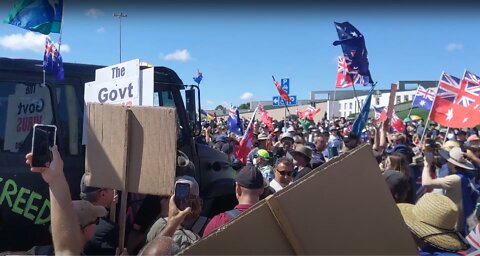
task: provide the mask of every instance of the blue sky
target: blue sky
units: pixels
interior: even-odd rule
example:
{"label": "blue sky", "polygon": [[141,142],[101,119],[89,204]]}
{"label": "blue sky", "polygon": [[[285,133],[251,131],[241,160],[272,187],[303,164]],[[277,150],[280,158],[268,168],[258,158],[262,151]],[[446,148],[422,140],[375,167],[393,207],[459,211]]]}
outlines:
{"label": "blue sky", "polygon": [[[121,10],[129,16],[122,23],[122,60],[139,58],[152,64],[166,66],[176,71],[185,84],[191,84],[197,68],[203,72],[202,91],[202,104],[205,109],[211,109],[220,104],[239,104],[254,100],[270,100],[277,93],[271,78],[273,74],[277,79],[290,77],[291,93],[301,99],[307,99],[311,90],[330,90],[334,88],[336,69],[336,57],[341,54],[341,47],[331,45],[337,37],[333,22],[350,21],[365,37],[369,56],[371,73],[379,88],[386,88],[393,82],[400,80],[438,80],[442,71],[461,77],[465,68],[480,75],[480,52],[479,35],[480,21],[474,11],[478,6],[464,6],[433,8],[426,6],[416,8],[388,6],[380,8],[373,5],[366,8],[344,8],[340,6],[315,4],[281,5],[263,5],[257,8],[253,5],[233,5],[210,3],[204,6],[160,3],[148,5],[122,4],[118,1],[99,4],[94,1],[76,2],[65,0],[62,43],[62,55],[65,62],[111,65],[119,62],[119,22],[112,14]],[[0,56],[17,58],[42,59],[44,41],[24,30],[11,25],[0,23]],[[7,0],[0,3],[0,18],[5,18],[14,0]],[[58,34],[49,34],[54,41],[58,41]]]}

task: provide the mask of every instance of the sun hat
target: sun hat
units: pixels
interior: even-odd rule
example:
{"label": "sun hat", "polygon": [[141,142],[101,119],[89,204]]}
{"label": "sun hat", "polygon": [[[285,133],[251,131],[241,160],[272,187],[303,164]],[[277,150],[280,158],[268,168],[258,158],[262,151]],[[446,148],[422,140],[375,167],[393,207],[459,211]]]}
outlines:
{"label": "sun hat", "polygon": [[292,135],[290,134],[292,133],[287,132],[285,133],[283,133],[281,137],[281,141],[282,141],[287,138],[291,139],[293,143],[294,140]]}
{"label": "sun hat", "polygon": [[312,157],[312,149],[310,147],[300,144],[295,149],[295,151],[291,152],[292,156],[294,156],[300,154],[309,158],[310,160]]}
{"label": "sun hat", "polygon": [[456,147],[460,147],[460,144],[457,142],[452,140],[448,140],[450,141],[447,141],[443,144],[442,149],[447,150],[445,151],[449,151],[453,148]]}
{"label": "sun hat", "polygon": [[398,207],[409,230],[419,238],[431,245],[442,250],[451,251],[455,251],[466,250],[468,247],[461,234],[456,231],[455,228],[459,213],[458,209],[454,202],[447,197],[436,193],[427,193],[419,199],[415,205],[404,203],[397,204]]}
{"label": "sun hat", "polygon": [[263,149],[259,149],[256,153],[256,156],[260,157],[265,160],[269,160],[270,156],[270,155],[267,150]]}
{"label": "sun hat", "polygon": [[102,188],[91,186],[86,185],[86,177],[84,173],[81,179],[80,188],[80,192],[85,194],[87,193],[96,192],[94,191],[98,191]]}
{"label": "sun hat", "polygon": [[258,136],[257,140],[267,140],[268,139],[268,135],[264,133],[262,133],[259,135]]}
{"label": "sun hat", "polygon": [[454,147],[449,151],[443,150],[439,150],[439,154],[445,159],[449,162],[459,167],[470,170],[474,170],[475,168],[473,164],[471,162],[464,158],[463,152],[461,148],[459,147]]}
{"label": "sun hat", "polygon": [[287,132],[291,132],[291,133],[295,132],[295,128],[292,126],[291,126],[287,128]]}
{"label": "sun hat", "polygon": [[474,135],[470,135],[467,139],[468,142],[475,141],[476,141],[480,140],[480,139],[477,135],[473,134]]}

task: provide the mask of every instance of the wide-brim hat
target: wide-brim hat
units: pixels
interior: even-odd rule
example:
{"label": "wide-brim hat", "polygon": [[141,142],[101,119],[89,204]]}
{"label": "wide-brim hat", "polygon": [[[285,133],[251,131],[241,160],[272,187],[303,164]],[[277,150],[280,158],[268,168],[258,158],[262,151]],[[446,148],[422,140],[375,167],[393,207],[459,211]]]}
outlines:
{"label": "wide-brim hat", "polygon": [[463,152],[460,147],[453,147],[449,152],[445,150],[439,150],[439,154],[445,159],[449,162],[459,167],[470,170],[474,170],[475,168],[473,164],[471,162],[464,158]]}
{"label": "wide-brim hat", "polygon": [[291,152],[292,156],[294,156],[300,154],[309,158],[310,159],[312,159],[312,149],[310,147],[306,146],[299,144],[301,145],[296,146],[295,151]]}
{"label": "wide-brim hat", "polygon": [[397,204],[398,207],[409,230],[419,238],[431,245],[442,250],[453,251],[467,250],[468,246],[462,235],[455,230],[455,225],[457,221],[459,212],[457,206],[448,197],[434,193],[427,193],[421,197],[415,205],[404,203]]}
{"label": "wide-brim hat", "polygon": [[268,135],[263,133],[262,132],[259,136],[258,134],[257,140],[267,140],[268,139]]}

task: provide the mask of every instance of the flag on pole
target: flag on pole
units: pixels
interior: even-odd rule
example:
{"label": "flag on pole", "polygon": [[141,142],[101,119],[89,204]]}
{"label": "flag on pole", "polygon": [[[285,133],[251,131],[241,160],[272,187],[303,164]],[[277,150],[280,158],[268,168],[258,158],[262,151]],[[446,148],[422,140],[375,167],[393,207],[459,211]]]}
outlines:
{"label": "flag on pole", "polygon": [[419,85],[417,89],[417,90],[412,106],[428,110],[430,110],[432,106],[434,98],[435,98],[435,90],[431,88],[424,88],[423,86]]}
{"label": "flag on pole", "polygon": [[241,135],[243,134],[243,130],[240,118],[238,109],[236,106],[232,105],[231,104],[229,111],[229,115],[227,120],[229,131],[236,134],[237,135]]}
{"label": "flag on pole", "polygon": [[371,102],[372,95],[374,91],[374,86],[372,86],[363,106],[359,114],[355,120],[350,130],[350,134],[354,134],[360,137],[365,126],[367,122],[368,116],[370,110]]}
{"label": "flag on pole", "polygon": [[432,108],[430,118],[438,124],[452,128],[467,128],[474,127],[480,123],[480,85],[478,76],[466,70],[465,71],[464,76],[461,80],[444,72],[442,74],[438,85],[437,92]]}
{"label": "flag on pole", "polygon": [[197,77],[193,77],[193,80],[199,85],[203,78],[202,71],[201,73],[198,69],[197,72]]}
{"label": "flag on pole", "polygon": [[301,111],[297,110],[297,112],[296,113],[298,117],[305,119],[313,120],[315,115],[320,112],[320,109],[316,109],[316,108],[310,105],[305,110]]}
{"label": "flag on pole", "polygon": [[257,107],[254,112],[251,119],[250,120],[246,130],[241,141],[240,142],[238,147],[236,151],[235,152],[236,157],[240,160],[241,160],[243,164],[246,164],[247,157],[253,147],[253,142],[254,126],[253,128],[256,113],[258,109],[258,107]]}
{"label": "flag on pole", "polygon": [[273,81],[282,99],[287,102],[291,102],[291,100],[288,94],[287,93],[282,87],[279,82],[275,80],[274,76],[272,74]]}
{"label": "flag on pole", "polygon": [[370,85],[374,83],[370,73],[369,68],[368,53],[366,48],[364,36],[352,25],[348,22],[338,23],[334,22],[337,32],[339,40],[333,42],[333,46],[341,45],[344,56],[347,64],[350,70],[356,73],[351,76],[354,84]]}
{"label": "flag on pole", "polygon": [[64,75],[63,62],[61,54],[58,52],[53,43],[48,37],[46,37],[45,50],[44,54],[43,67],[45,71],[56,75],[57,80],[62,80],[64,79]]}
{"label": "flag on pole", "polygon": [[63,11],[63,0],[18,0],[11,10],[8,16],[4,20],[4,22],[28,30],[41,33],[46,35],[50,33],[60,33]]}
{"label": "flag on pole", "polygon": [[344,57],[339,56],[337,61],[338,65],[336,81],[335,86],[336,84],[336,88],[345,88],[349,87],[353,85],[352,80],[352,73]]}
{"label": "flag on pole", "polygon": [[271,133],[274,129],[273,128],[273,119],[272,117],[268,115],[268,113],[264,108],[262,104],[259,104],[258,107],[258,109],[260,116],[261,121],[266,125]]}
{"label": "flag on pole", "polygon": [[[405,126],[402,120],[396,115],[395,110],[393,110],[392,115],[391,121],[390,123],[391,127],[394,131],[401,132],[403,133],[405,130]],[[385,121],[387,117],[387,108],[385,108],[381,109],[374,106],[371,106],[374,108],[375,114],[375,119],[381,122]]]}

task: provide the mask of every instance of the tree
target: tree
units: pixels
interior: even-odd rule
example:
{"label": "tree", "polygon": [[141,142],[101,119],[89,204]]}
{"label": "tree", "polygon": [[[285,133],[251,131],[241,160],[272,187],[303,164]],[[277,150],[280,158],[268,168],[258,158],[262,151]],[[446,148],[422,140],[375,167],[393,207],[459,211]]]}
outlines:
{"label": "tree", "polygon": [[217,105],[219,106],[215,107],[215,110],[218,110],[225,111],[225,107],[221,105]]}
{"label": "tree", "polygon": [[250,109],[250,103],[245,103],[247,104],[242,104],[237,108],[240,109]]}

